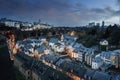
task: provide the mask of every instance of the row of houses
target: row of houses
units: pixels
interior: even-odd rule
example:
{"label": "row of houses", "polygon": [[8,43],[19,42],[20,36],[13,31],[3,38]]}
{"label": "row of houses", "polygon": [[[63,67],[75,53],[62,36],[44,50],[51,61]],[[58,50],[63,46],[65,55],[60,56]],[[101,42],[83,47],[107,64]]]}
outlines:
{"label": "row of houses", "polygon": [[92,59],[94,56],[94,49],[90,48],[87,48],[81,44],[76,42],[77,38],[77,36],[69,35],[63,35],[62,37],[62,41],[65,43],[66,51],[69,55],[70,53],[70,57],[74,58],[79,61],[82,62],[84,62],[88,64],[88,65],[92,65]]}
{"label": "row of houses", "polygon": [[31,30],[38,29],[51,28],[51,25],[47,24],[40,23],[38,24],[34,24],[27,22],[20,21],[8,19],[6,18],[1,18],[0,20],[0,24],[4,24],[6,26],[10,27],[14,27],[18,29],[25,30]]}
{"label": "row of houses", "polygon": [[104,72],[97,71],[89,69],[85,69],[84,67],[68,58],[69,57],[61,57],[57,55],[53,55],[47,54],[42,55],[40,59],[35,59],[27,55],[22,52],[19,52],[19,53],[15,55],[14,64],[23,75],[25,76],[26,80],[73,80],[71,79],[76,80],[119,80],[120,78],[120,76],[112,76]]}
{"label": "row of houses", "polygon": [[6,26],[11,27],[15,27],[19,29],[20,29],[21,26],[27,27],[31,27],[33,25],[31,23],[19,21],[9,19],[5,18],[1,18],[0,21],[0,23],[5,25]]}
{"label": "row of houses", "polygon": [[105,70],[112,66],[116,66],[114,67],[119,69],[120,67],[120,50],[113,50],[115,51],[102,52],[95,56],[94,60],[93,58],[92,67],[94,69],[100,69],[100,68]]}
{"label": "row of houses", "polygon": [[[95,50],[91,48],[87,48],[81,44],[76,42],[77,38],[76,36],[66,35],[66,34],[61,36],[61,40],[60,40],[57,38],[51,38],[48,40],[45,38],[34,39],[30,39],[22,41],[18,41],[16,45],[17,50],[19,45],[19,50],[25,52],[25,54],[27,54],[33,57],[36,56],[34,57],[40,58],[40,56],[44,54],[48,54],[52,51],[54,53],[65,53],[71,57],[72,58],[76,59],[77,61],[84,62],[88,65],[89,65],[94,69],[98,69],[104,64],[102,63],[112,64],[116,66],[117,69],[119,66],[119,57],[116,56],[119,55],[119,52],[114,52],[116,51],[112,52],[103,52],[96,55],[94,51],[95,51]],[[112,54],[114,53],[114,55]]]}
{"label": "row of houses", "polygon": [[[97,69],[101,68],[101,69],[105,70],[112,66],[115,66],[115,68],[120,68],[120,50],[118,49],[119,50],[109,51],[104,52],[106,51],[104,51],[100,53],[96,53],[98,54],[96,56],[95,50],[91,48],[87,48],[85,47],[81,44],[76,42],[77,37],[75,36],[70,37],[72,36],[70,35],[63,35],[62,38],[63,43],[64,41],[66,48],[67,46],[67,53],[70,54],[71,57],[76,59],[77,60],[81,62],[85,62],[87,65],[91,66],[92,69]],[[100,40],[100,45],[104,45],[106,46],[108,45],[108,41],[106,40],[102,40],[101,42]]]}
{"label": "row of houses", "polygon": [[16,47],[17,49],[19,44],[19,50],[22,51],[23,51],[27,54],[33,53],[37,54],[39,53],[43,53],[47,54],[51,51],[58,53],[60,53],[64,52],[72,58],[74,58],[79,61],[84,62],[84,61],[89,65],[93,64],[92,63],[92,59],[94,55],[94,50],[91,48],[87,48],[82,45],[83,44],[77,43],[76,42],[77,38],[76,36],[66,35],[62,35],[61,40],[60,40],[57,38],[50,38],[48,41],[44,38],[38,40],[36,39],[32,40],[34,39],[30,39],[23,41],[19,42],[19,40],[16,45]]}
{"label": "row of houses", "polygon": [[37,60],[27,55],[22,52],[19,52],[19,53],[15,55],[14,61],[14,65],[17,69],[18,68],[19,71],[25,76],[26,80],[73,80],[71,78],[64,74],[58,71],[57,71],[41,62],[40,60]]}
{"label": "row of houses", "polygon": [[[111,64],[115,66],[119,66],[119,60],[117,59],[120,59],[116,53],[119,54],[119,50],[114,51],[115,53],[112,58],[111,55],[112,54],[114,53],[107,52],[103,52],[96,55],[95,56],[94,49],[90,48],[87,48],[81,44],[76,42],[77,38],[76,36],[70,35],[62,35],[60,40],[57,38],[51,38],[47,40],[46,38],[32,39],[25,40],[23,41],[17,42],[16,47],[18,47],[18,50],[23,52],[27,55],[32,57],[36,57],[34,58],[37,59],[41,61],[45,64],[51,67],[60,71],[62,71],[68,75],[68,76],[72,76],[73,79],[75,79],[77,78],[78,80],[83,79],[85,79],[85,76],[82,76],[78,75],[80,71],[81,73],[82,71],[76,70],[72,70],[77,66],[79,67],[82,65],[76,65],[73,60],[66,58],[67,57],[71,58],[86,64],[91,66],[93,70],[94,69],[99,69],[101,66],[101,69],[108,69],[106,68],[111,67]],[[66,55],[61,55],[58,53],[66,53]],[[66,69],[68,66],[68,70],[65,70],[64,68],[64,64]],[[67,65],[72,65],[74,66],[69,69],[70,66]],[[80,68],[82,69],[80,70],[85,70],[81,68],[85,67],[84,66]],[[76,73],[76,71],[79,71],[77,73],[78,73],[77,75]],[[111,78],[108,78],[108,80],[111,80]],[[89,80],[93,80],[94,79],[89,78],[91,79]],[[94,75],[92,75],[92,78],[93,78]],[[104,80],[105,79],[101,79],[99,80]],[[75,71],[75,73],[73,73],[74,71]],[[98,80],[100,79],[96,79]],[[103,73],[104,75],[104,72]]]}

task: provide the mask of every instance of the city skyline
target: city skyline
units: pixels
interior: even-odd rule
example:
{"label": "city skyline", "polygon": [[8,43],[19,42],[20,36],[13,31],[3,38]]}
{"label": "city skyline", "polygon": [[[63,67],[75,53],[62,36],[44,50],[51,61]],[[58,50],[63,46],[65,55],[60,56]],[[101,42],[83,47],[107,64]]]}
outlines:
{"label": "city skyline", "polygon": [[105,21],[106,24],[118,24],[120,23],[119,21],[120,9],[119,11],[120,0],[90,0],[92,1],[86,0],[63,0],[59,1],[53,0],[33,0],[35,1],[29,0],[19,0],[21,1],[15,0],[10,0],[12,1],[6,0],[0,0],[1,5],[0,6],[0,17],[6,17],[11,19],[20,20],[31,22],[38,21],[36,20],[41,19],[42,22],[46,22],[56,26],[79,26],[88,24],[90,22],[100,22]]}

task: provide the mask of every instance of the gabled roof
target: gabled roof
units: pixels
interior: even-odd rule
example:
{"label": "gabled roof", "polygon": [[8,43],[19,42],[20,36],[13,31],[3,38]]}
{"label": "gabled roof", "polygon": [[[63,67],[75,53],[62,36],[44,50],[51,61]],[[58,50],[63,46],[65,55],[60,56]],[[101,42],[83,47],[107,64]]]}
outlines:
{"label": "gabled roof", "polygon": [[110,52],[102,52],[100,55],[101,57],[105,57],[106,59],[110,59],[112,54],[112,52],[108,51]]}
{"label": "gabled roof", "polygon": [[116,76],[115,76],[110,80],[120,80],[120,75]]}
{"label": "gabled roof", "polygon": [[73,46],[74,44],[74,42],[70,40],[68,40],[68,41],[64,43],[68,46],[69,45]]}
{"label": "gabled roof", "polygon": [[82,78],[84,78],[84,73],[85,75],[86,69],[82,67],[80,66],[82,65],[79,65],[73,62],[68,60],[65,60],[61,62],[60,67],[61,68],[66,71],[78,76]]}
{"label": "gabled roof", "polygon": [[93,77],[93,80],[110,80],[111,78],[111,76],[106,73],[102,72],[96,71]]}
{"label": "gabled roof", "polygon": [[106,64],[104,63],[100,68],[100,69],[105,70],[106,70],[112,66],[112,64]]}
{"label": "gabled roof", "polygon": [[[66,75],[58,71],[53,69],[54,68],[49,67],[43,63],[39,60],[35,60],[33,63],[32,70],[33,71],[38,75],[39,75],[39,77],[43,80],[51,79],[49,80],[53,79],[51,80],[57,80],[57,79],[59,76],[59,80],[71,80],[70,77],[69,77]],[[57,75],[58,75],[58,76],[57,76]]]}
{"label": "gabled roof", "polygon": [[56,38],[50,38],[49,42],[56,43],[58,42],[58,39]]}
{"label": "gabled roof", "polygon": [[60,57],[61,56],[49,54],[45,54],[40,57],[41,60],[45,60],[46,62],[54,64]]}
{"label": "gabled roof", "polygon": [[93,62],[99,63],[103,61],[101,58],[102,57],[96,57],[93,61]]}
{"label": "gabled roof", "polygon": [[119,53],[120,55],[120,49],[116,50],[115,50],[112,52]]}
{"label": "gabled roof", "polygon": [[53,69],[51,68],[47,70],[45,74],[45,79],[43,80],[48,80],[50,77],[51,79],[50,80],[72,80],[72,79],[61,72]]}
{"label": "gabled roof", "polygon": [[100,41],[100,45],[108,45],[108,41],[103,39],[103,40]]}
{"label": "gabled roof", "polygon": [[41,45],[41,47],[36,49],[38,52],[39,53],[43,53],[45,49],[46,51],[48,49],[45,45]]}
{"label": "gabled roof", "polygon": [[32,65],[32,71],[33,71],[41,77],[42,76],[43,76],[48,68],[49,67],[45,65],[45,64],[38,60],[34,60],[33,64]]}
{"label": "gabled roof", "polygon": [[72,46],[75,48],[79,48],[81,45],[82,44],[76,43]]}
{"label": "gabled roof", "polygon": [[93,76],[95,73],[95,71],[93,70],[87,69],[86,73],[84,74],[91,77],[93,77]]}
{"label": "gabled roof", "polygon": [[35,48],[30,44],[26,45],[23,47],[27,49]]}
{"label": "gabled roof", "polygon": [[76,36],[68,35],[69,34],[64,34],[63,37],[69,39],[74,40],[72,39],[77,39],[77,37]]}
{"label": "gabled roof", "polygon": [[33,60],[33,58],[27,55],[22,52],[18,52],[15,56],[16,57],[22,61],[24,64],[24,62],[28,62]]}

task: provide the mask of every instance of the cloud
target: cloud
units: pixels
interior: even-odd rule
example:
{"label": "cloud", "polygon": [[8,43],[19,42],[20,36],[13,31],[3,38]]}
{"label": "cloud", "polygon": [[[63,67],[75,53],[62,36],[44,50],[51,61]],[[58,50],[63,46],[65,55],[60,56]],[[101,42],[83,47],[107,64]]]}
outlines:
{"label": "cloud", "polygon": [[120,0],[117,0],[117,6],[119,7],[118,10],[114,13],[115,14],[113,15],[120,16]]}
{"label": "cloud", "polygon": [[119,17],[115,16],[117,17],[111,17],[107,19],[106,20],[105,22],[109,24],[115,24],[119,23]]}
{"label": "cloud", "polygon": [[114,16],[120,16],[120,10],[118,10],[114,12],[113,15]]}
{"label": "cloud", "polygon": [[120,6],[120,0],[117,0],[118,5]]}
{"label": "cloud", "polygon": [[[113,16],[119,15],[119,11],[116,11],[110,7],[104,7],[100,8],[96,7],[90,8],[88,7],[84,4],[82,4],[82,0],[0,0],[0,14],[1,16],[4,15],[11,18],[11,17],[17,19],[23,19],[21,20],[27,19],[31,21],[34,20],[41,19],[42,21],[50,23],[54,25],[62,25],[71,26],[75,26],[88,23],[88,22],[93,21],[97,21],[104,20]],[[119,1],[120,3],[120,0],[118,0]],[[89,0],[88,1],[89,3]]]}
{"label": "cloud", "polygon": [[48,10],[50,6],[51,9],[52,8],[61,9],[59,10],[63,9],[63,10],[69,7],[70,7],[69,1],[68,3],[67,0],[58,1],[54,0],[49,0],[51,1],[47,0],[33,0],[35,1],[31,0],[0,0],[1,6],[0,4],[0,9],[7,9],[11,11],[15,11],[13,10],[19,11],[23,11],[21,10],[26,11],[30,11],[34,10],[32,11],[38,10],[42,10],[40,11],[44,10]]}

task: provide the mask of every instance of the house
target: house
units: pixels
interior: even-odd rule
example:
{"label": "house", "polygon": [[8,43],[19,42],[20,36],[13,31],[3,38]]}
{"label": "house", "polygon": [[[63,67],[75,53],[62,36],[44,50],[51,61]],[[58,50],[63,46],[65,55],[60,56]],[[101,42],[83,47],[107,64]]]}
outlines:
{"label": "house", "polygon": [[120,75],[119,75],[112,77],[112,79],[110,80],[120,80]]}
{"label": "house", "polygon": [[11,20],[12,19],[1,18],[0,21],[0,23],[4,24],[5,26],[12,27],[20,28],[20,24],[19,21]]}
{"label": "house", "polygon": [[17,50],[21,47],[22,41],[17,41],[15,45],[15,49],[17,49]]}
{"label": "house", "polygon": [[42,29],[51,28],[52,26],[52,25],[41,23],[35,22],[33,26],[34,26],[34,29]]}
{"label": "house", "polygon": [[100,41],[100,45],[104,45],[107,46],[108,45],[108,41],[103,39],[103,40]]}
{"label": "house", "polygon": [[45,75],[47,70],[48,70],[49,67],[43,64],[41,61],[35,60],[32,66],[31,65],[32,71],[32,80],[44,80],[44,76],[42,75]]}
{"label": "house", "polygon": [[84,75],[86,71],[86,69],[82,67],[80,66],[82,65],[77,64],[69,59],[61,59],[55,64],[64,71],[67,72],[67,76],[68,75],[74,80],[79,80],[84,79]]}
{"label": "house", "polygon": [[49,54],[49,50],[45,45],[41,45],[39,48],[35,49],[35,52],[34,53],[36,58],[40,58],[43,54]]}
{"label": "house", "polygon": [[19,51],[23,51],[27,54],[33,53],[35,51],[33,50],[39,47],[43,44],[42,42],[36,39],[28,39],[26,40],[21,41],[17,41],[17,43],[16,43],[14,51],[18,52]]}
{"label": "house", "polygon": [[108,51],[110,52],[104,52],[100,53],[101,59],[105,62],[103,63],[110,64],[111,64],[111,60],[112,52]]}
{"label": "house", "polygon": [[108,44],[109,44],[107,40],[101,40],[100,43],[100,50],[104,51],[108,50]]}
{"label": "house", "polygon": [[74,58],[79,61],[82,62],[83,62],[84,58],[84,53],[79,50],[81,49],[76,49],[73,51],[75,56]]}
{"label": "house", "polygon": [[77,39],[77,36],[69,35],[67,34],[65,34],[61,36],[62,41],[66,41],[65,42],[69,40],[73,41],[74,43]]}
{"label": "house", "polygon": [[14,59],[14,65],[17,69],[18,68],[19,71],[24,75],[26,80],[31,80],[32,79],[32,75],[30,74],[32,74],[30,69],[33,59],[33,58],[27,55],[22,52],[18,52],[20,53],[15,54]]}
{"label": "house", "polygon": [[70,35],[66,34],[62,35],[63,40],[62,38],[62,40],[66,46],[73,46],[77,39],[77,37],[75,36]]}
{"label": "house", "polygon": [[50,38],[49,42],[49,46],[53,49],[54,44],[57,43],[58,43],[58,39],[56,38]]}
{"label": "house", "polygon": [[34,51],[34,47],[31,45],[28,45],[24,46],[25,49],[30,51],[32,54]]}
{"label": "house", "polygon": [[102,72],[96,71],[93,76],[92,80],[111,80],[111,76],[108,74],[104,72]]}
{"label": "house", "polygon": [[24,45],[24,47],[20,47],[20,51],[24,52],[28,52],[33,53],[34,51],[34,47],[31,45]]}
{"label": "house", "polygon": [[84,60],[86,64],[90,65],[91,67],[92,65],[92,61],[94,57],[94,51],[92,49],[88,48],[86,48],[84,53],[85,55],[85,60]]}
{"label": "house", "polygon": [[84,80],[93,80],[93,76],[95,72],[94,70],[87,69],[84,76]]}
{"label": "house", "polygon": [[46,42],[48,40],[44,37],[39,37],[39,40],[42,42]]}
{"label": "house", "polygon": [[43,44],[42,43],[40,40],[34,39],[29,39],[32,41],[31,46],[32,44],[35,48],[35,46],[39,46]]}
{"label": "house", "polygon": [[95,58],[92,62],[92,69],[99,69],[103,64],[103,59],[102,61],[101,57],[95,57]]}
{"label": "house", "polygon": [[31,27],[33,25],[31,23],[27,22],[21,22],[21,25],[26,28]]}
{"label": "house", "polygon": [[18,46],[21,48],[17,49],[21,52],[23,52],[27,55],[33,57],[34,56],[33,52],[34,54],[34,47],[33,46],[29,44],[30,45],[24,45]]}
{"label": "house", "polygon": [[64,52],[64,50],[65,46],[63,44],[59,43],[55,43],[53,47],[53,48],[55,52],[60,52],[58,53]]}
{"label": "house", "polygon": [[60,56],[59,55],[49,54],[45,54],[41,56],[40,59],[43,63],[47,65],[52,67],[52,68],[56,69],[56,65],[55,65],[58,60],[59,60]]}
{"label": "house", "polygon": [[[19,53],[15,55],[14,61],[14,65],[17,69],[18,67],[18,69],[22,74],[23,75],[24,75],[26,80],[59,80],[57,79],[62,80],[72,80],[70,77],[65,74],[63,74],[63,73],[52,68],[44,64],[41,60],[37,60],[27,55],[22,52],[19,52]],[[52,60],[53,56],[52,58],[52,55],[50,59],[49,57],[49,60]],[[55,59],[56,58],[53,59],[54,61]],[[46,57],[45,59],[47,59]]]}
{"label": "house", "polygon": [[113,53],[114,53],[111,58],[112,64],[113,65],[117,68],[120,68],[120,50],[118,49],[119,50],[114,50]]}
{"label": "house", "polygon": [[109,68],[109,66],[110,68],[112,64],[112,60],[111,59],[113,55],[113,52],[109,52],[111,51],[107,52],[103,52],[97,55],[96,56],[92,61],[92,68],[95,69],[100,69],[105,70]]}
{"label": "house", "polygon": [[74,50],[72,46],[65,46],[65,52],[66,52],[68,56],[73,57],[74,53],[73,50]]}
{"label": "house", "polygon": [[63,43],[67,46],[73,46],[75,42],[71,41],[73,40],[69,40]]}
{"label": "house", "polygon": [[103,63],[103,65],[99,68],[103,71],[108,70],[111,66],[112,68],[112,64],[107,64]]}
{"label": "house", "polygon": [[54,69],[46,65],[39,60],[37,60],[33,63],[32,70],[32,80],[73,80],[71,78],[64,74],[59,71],[57,71]]}

